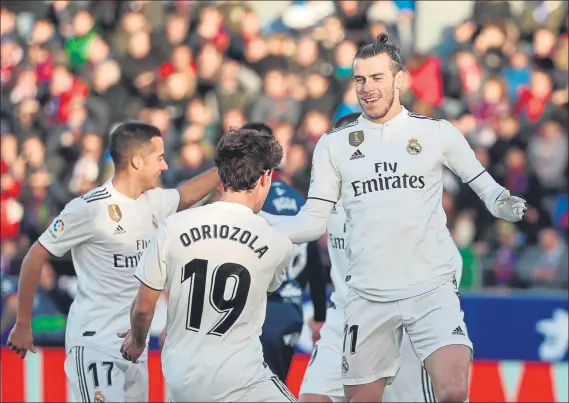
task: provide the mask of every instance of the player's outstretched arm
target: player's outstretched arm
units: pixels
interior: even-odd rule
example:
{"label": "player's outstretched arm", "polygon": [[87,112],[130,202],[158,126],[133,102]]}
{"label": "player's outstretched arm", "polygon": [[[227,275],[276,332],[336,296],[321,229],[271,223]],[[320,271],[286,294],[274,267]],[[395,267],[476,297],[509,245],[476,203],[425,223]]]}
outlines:
{"label": "player's outstretched arm", "polygon": [[327,222],[333,208],[334,204],[330,202],[321,200],[308,198],[306,202],[299,212],[294,216],[279,216],[263,212],[259,213],[268,223],[280,232],[286,235],[295,244],[299,244],[312,241],[318,239],[325,233]]}
{"label": "player's outstretched arm", "polygon": [[495,180],[485,169],[477,158],[474,152],[462,134],[451,124],[447,121],[441,121],[442,138],[445,143],[445,165],[448,167],[476,192],[479,197],[485,204],[487,208],[495,217],[512,222],[519,222],[523,217],[527,208],[525,200],[516,196],[512,196],[508,190],[498,184]]}
{"label": "player's outstretched arm", "polygon": [[218,169],[216,168],[212,168],[207,171],[197,176],[181,185],[177,188],[180,195],[180,202],[177,211],[181,211],[189,208],[196,204],[210,193],[214,191],[219,182]]}
{"label": "player's outstretched arm", "polygon": [[24,359],[27,350],[34,352],[31,324],[34,297],[39,283],[42,269],[45,263],[51,255],[61,257],[74,247],[90,240],[92,235],[90,226],[91,216],[87,201],[78,198],[72,200],[32,246],[24,258],[20,272],[18,291],[18,308],[16,323],[9,336],[8,345]]}
{"label": "player's outstretched arm", "polygon": [[30,249],[23,260],[20,272],[16,320],[14,327],[10,333],[7,344],[15,353],[20,355],[21,358],[25,358],[28,350],[36,352],[33,342],[33,338],[31,328],[31,324],[34,298],[40,279],[42,268],[49,257],[49,252],[36,241]]}
{"label": "player's outstretched arm", "polygon": [[283,255],[281,259],[277,264],[273,278],[269,286],[268,291],[270,293],[272,293],[278,289],[282,284],[286,275],[286,270],[292,258],[293,253],[294,249],[293,244],[289,240],[285,239],[282,245],[283,249]]}
{"label": "player's outstretched arm", "polygon": [[298,244],[316,240],[325,233],[328,220],[331,214],[334,205],[339,199],[340,195],[341,177],[334,163],[330,148],[331,137],[325,134],[320,139],[315,148],[312,163],[312,169],[310,186],[307,201],[296,216],[281,220],[268,216],[268,221],[274,228],[288,236],[294,244]]}

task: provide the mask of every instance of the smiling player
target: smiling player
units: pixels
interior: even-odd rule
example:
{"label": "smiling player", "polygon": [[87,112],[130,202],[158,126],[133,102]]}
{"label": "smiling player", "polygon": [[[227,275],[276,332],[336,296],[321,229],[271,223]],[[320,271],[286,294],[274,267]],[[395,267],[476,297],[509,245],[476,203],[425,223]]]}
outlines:
{"label": "smiling player", "polygon": [[392,383],[400,368],[403,331],[407,331],[416,353],[432,379],[437,402],[460,402],[468,399],[468,381],[472,350],[457,293],[454,263],[458,252],[446,226],[446,218],[442,205],[444,167],[448,167],[474,190],[495,217],[514,222],[521,220],[527,208],[523,199],[513,196],[487,173],[462,134],[447,121],[414,114],[402,107],[399,100],[404,78],[402,61],[397,48],[387,43],[387,34],[381,33],[375,43],[362,46],[355,55],[353,67],[357,97],[364,112],[356,122],[331,131],[321,137],[314,152],[312,174],[308,200],[299,214],[285,221],[277,220],[276,228],[287,234],[294,244],[319,238],[324,232],[333,207],[340,198],[347,217],[346,251],[349,262],[345,280],[348,286],[344,319],[342,372],[345,394],[349,401],[382,401],[385,385]]}
{"label": "smiling player", "polygon": [[[71,306],[67,322],[65,371],[76,401],[148,401],[148,371],[145,363],[136,366],[124,360],[119,353],[121,341],[116,334],[129,327],[129,309],[140,284],[133,276],[137,264],[159,222],[176,211],[185,209],[196,203],[213,190],[220,179],[215,168],[176,188],[167,190],[156,187],[161,173],[168,168],[164,158],[164,143],[158,128],[144,123],[129,122],[119,125],[111,135],[109,150],[115,166],[115,176],[103,185],[70,202],[30,249],[23,261],[19,283],[17,322],[9,337],[8,346],[23,358],[28,350],[35,352],[30,324],[34,297],[44,262],[52,255],[60,258],[70,250],[78,281],[77,295]],[[146,362],[146,352],[141,361]]]}

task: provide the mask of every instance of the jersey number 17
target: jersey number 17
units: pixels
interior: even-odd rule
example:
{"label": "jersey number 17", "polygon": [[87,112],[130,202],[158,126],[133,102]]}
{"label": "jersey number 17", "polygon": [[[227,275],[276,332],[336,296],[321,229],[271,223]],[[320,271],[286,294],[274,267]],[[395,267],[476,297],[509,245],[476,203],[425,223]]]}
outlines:
{"label": "jersey number 17", "polygon": [[[251,283],[251,277],[249,272],[244,266],[234,263],[225,263],[215,268],[211,277],[212,284],[208,300],[211,306],[219,313],[224,315],[218,322],[207,334],[211,335],[222,336],[236,323],[246,304]],[[186,322],[186,329],[197,332],[200,330],[206,296],[207,274],[208,261],[203,259],[194,259],[184,266],[182,275],[181,284],[190,280],[188,308]],[[225,299],[225,291],[229,281],[233,281],[233,291],[229,299]]]}

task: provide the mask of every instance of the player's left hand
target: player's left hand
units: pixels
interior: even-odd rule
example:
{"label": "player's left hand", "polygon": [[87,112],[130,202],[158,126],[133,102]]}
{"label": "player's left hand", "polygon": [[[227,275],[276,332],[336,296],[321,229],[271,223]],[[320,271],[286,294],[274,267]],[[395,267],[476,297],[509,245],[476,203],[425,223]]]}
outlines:
{"label": "player's left hand", "polygon": [[320,331],[322,327],[324,324],[324,322],[318,322],[314,321],[314,318],[310,318],[308,321],[308,324],[312,332],[312,340],[314,345],[320,338]]}
{"label": "player's left hand", "polygon": [[526,201],[520,197],[512,196],[506,188],[500,195],[496,201],[496,207],[499,217],[510,222],[516,222],[521,221],[527,209]]}
{"label": "player's left hand", "polygon": [[141,345],[137,344],[134,338],[130,329],[126,331],[116,335],[119,337],[124,339],[120,350],[124,359],[130,361],[134,363],[139,363],[138,359],[142,354],[146,346],[145,344]]}

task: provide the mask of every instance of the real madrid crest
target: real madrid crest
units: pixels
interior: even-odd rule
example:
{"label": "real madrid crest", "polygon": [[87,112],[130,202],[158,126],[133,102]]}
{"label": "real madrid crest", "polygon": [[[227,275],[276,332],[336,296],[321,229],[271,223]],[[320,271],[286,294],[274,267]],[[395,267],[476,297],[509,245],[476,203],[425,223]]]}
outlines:
{"label": "real madrid crest", "polygon": [[417,155],[421,153],[422,151],[422,147],[419,143],[417,139],[413,138],[411,139],[410,139],[408,144],[406,148],[407,152],[412,155]]}
{"label": "real madrid crest", "polygon": [[156,214],[152,214],[152,222],[154,229],[157,229],[158,228],[158,224],[157,217],[154,215]]}
{"label": "real madrid crest", "polygon": [[101,391],[95,391],[94,395],[94,399],[93,399],[95,403],[103,403],[105,402],[105,398]]}
{"label": "real madrid crest", "polygon": [[343,356],[342,359],[342,371],[343,373],[347,373],[349,370],[349,365],[345,356]]}
{"label": "real madrid crest", "polygon": [[364,142],[365,136],[364,137],[364,133],[361,129],[357,131],[351,132],[349,134],[349,144],[355,147],[357,147]]}
{"label": "real madrid crest", "polygon": [[118,222],[122,219],[122,213],[118,205],[114,204],[112,204],[108,206],[108,210],[109,216],[113,221]]}

